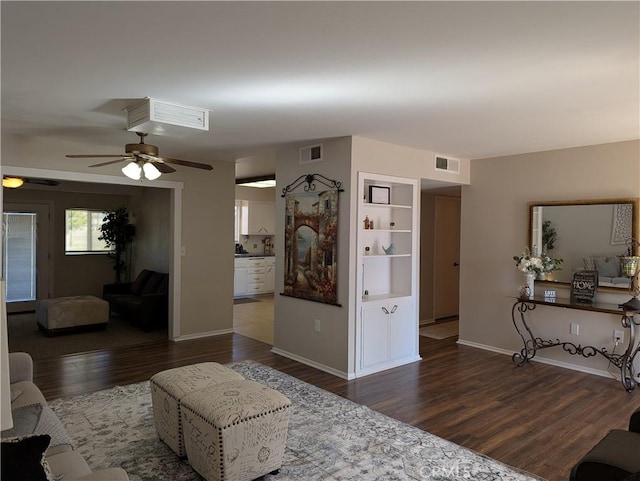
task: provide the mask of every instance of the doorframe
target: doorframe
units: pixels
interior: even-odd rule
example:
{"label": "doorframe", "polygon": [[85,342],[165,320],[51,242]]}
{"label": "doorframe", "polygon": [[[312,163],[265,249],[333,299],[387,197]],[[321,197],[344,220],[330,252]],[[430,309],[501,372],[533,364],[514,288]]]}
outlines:
{"label": "doorframe", "polygon": [[[125,177],[119,177],[108,175],[24,167],[1,165],[0,170],[0,175],[9,175],[23,177],[32,177],[81,182],[149,187],[170,189],[170,230],[172,234],[170,241],[170,273],[169,320],[168,332],[170,341],[180,337],[181,329],[181,259],[182,207],[184,183],[177,181],[153,180],[155,181],[141,180],[135,181]],[[4,205],[4,199],[0,194],[0,205]],[[0,269],[2,266],[2,260],[0,260]]]}

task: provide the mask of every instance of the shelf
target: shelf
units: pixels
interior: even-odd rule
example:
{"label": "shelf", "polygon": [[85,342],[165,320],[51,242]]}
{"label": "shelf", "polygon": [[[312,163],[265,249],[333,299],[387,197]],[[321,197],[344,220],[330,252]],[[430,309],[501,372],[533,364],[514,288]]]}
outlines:
{"label": "shelf", "polygon": [[361,229],[361,231],[366,232],[364,233],[369,232],[373,233],[374,232],[395,233],[411,233],[412,231],[408,229]]}
{"label": "shelf", "polygon": [[374,254],[362,255],[363,259],[368,258],[390,258],[407,257],[411,257],[412,254],[408,253],[409,254],[395,254],[391,255],[383,254]]}
{"label": "shelf", "polygon": [[392,293],[387,293],[389,294],[370,295],[365,299],[363,298],[362,302],[366,304],[367,303],[372,303],[387,300],[394,299],[407,298],[411,298],[410,294]]}
{"label": "shelf", "polygon": [[373,203],[363,202],[363,206],[367,207],[384,208],[408,209],[412,209],[412,206],[408,205],[390,204],[379,204]]}

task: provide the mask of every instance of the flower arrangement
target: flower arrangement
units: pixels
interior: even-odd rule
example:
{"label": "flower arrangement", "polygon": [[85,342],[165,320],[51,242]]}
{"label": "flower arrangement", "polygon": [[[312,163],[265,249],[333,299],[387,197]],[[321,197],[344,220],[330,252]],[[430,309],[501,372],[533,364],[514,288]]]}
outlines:
{"label": "flower arrangement", "polygon": [[521,271],[526,273],[529,272],[539,274],[559,270],[563,259],[553,259],[544,252],[539,255],[535,255],[530,252],[528,248],[526,248],[521,255],[513,257],[517,267]]}

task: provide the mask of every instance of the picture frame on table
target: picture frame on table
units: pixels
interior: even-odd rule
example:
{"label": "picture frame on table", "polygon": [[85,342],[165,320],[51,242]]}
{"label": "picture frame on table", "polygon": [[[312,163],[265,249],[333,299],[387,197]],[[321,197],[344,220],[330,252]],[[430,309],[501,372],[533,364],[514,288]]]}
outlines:
{"label": "picture frame on table", "polygon": [[369,185],[369,202],[375,204],[390,204],[390,187],[379,186],[373,185]]}

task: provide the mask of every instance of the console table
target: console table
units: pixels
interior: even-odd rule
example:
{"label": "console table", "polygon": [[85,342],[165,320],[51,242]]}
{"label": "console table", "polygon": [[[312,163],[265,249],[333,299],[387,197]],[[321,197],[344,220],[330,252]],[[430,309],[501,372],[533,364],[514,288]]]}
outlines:
{"label": "console table", "polygon": [[[533,298],[518,298],[512,308],[512,321],[523,342],[524,348],[512,355],[512,360],[517,366],[521,366],[535,357],[537,351],[546,348],[560,346],[571,355],[581,355],[586,358],[599,354],[605,357],[620,370],[622,386],[629,392],[633,390],[637,384],[635,377],[633,362],[640,349],[640,343],[636,342],[635,335],[635,326],[640,325],[640,319],[635,318],[636,312],[625,311],[617,305],[600,303],[588,304],[571,303],[569,299],[547,299],[537,296]],[[565,308],[620,315],[623,328],[628,329],[628,343],[625,351],[620,354],[610,353],[604,348],[577,345],[571,342],[558,340],[545,340],[535,336],[527,323],[525,314],[535,309],[537,305],[559,308]]]}

